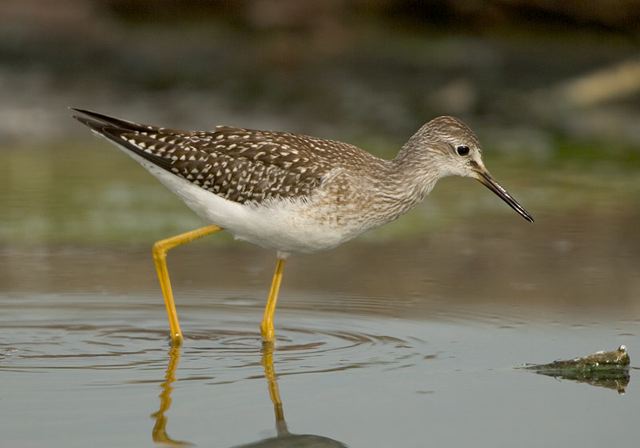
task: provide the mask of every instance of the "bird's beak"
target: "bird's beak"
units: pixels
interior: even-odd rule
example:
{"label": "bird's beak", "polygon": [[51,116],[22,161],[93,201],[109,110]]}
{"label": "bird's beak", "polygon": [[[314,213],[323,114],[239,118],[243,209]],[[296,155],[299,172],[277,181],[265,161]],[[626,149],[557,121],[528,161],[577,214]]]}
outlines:
{"label": "bird's beak", "polygon": [[477,179],[484,185],[492,191],[525,219],[530,222],[534,222],[533,217],[494,179],[484,167],[479,167],[474,170],[478,175]]}

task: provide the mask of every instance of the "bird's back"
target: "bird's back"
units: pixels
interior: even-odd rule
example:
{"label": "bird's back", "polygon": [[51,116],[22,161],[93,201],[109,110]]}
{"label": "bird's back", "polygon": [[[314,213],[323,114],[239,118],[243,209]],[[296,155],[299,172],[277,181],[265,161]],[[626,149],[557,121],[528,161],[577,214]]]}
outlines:
{"label": "bird's back", "polygon": [[85,115],[75,117],[98,133],[131,151],[139,156],[203,189],[211,192],[227,200],[242,204],[249,202],[259,204],[271,199],[280,199],[310,196],[322,183],[326,175],[332,170],[339,168],[354,170],[366,165],[375,157],[355,146],[346,143],[290,133],[246,129],[226,126],[219,126],[210,131],[184,131],[139,124],[83,110],[78,111]]}

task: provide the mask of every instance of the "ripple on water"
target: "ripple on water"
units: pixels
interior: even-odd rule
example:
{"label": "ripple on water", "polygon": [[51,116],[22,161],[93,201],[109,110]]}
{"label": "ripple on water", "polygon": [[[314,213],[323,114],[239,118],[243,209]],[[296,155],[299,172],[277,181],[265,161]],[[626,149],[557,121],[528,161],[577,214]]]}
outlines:
{"label": "ripple on water", "polygon": [[[396,366],[410,366],[422,361],[425,349],[418,340],[413,340],[405,335],[380,333],[382,319],[337,316],[321,313],[299,319],[291,319],[291,313],[286,313],[286,321],[301,320],[299,326],[285,325],[277,329],[277,351],[276,362],[279,376],[340,371],[365,367],[370,368]],[[199,359],[203,368],[212,373],[211,383],[225,382],[261,376],[255,367],[259,365],[261,345],[259,333],[254,329],[258,320],[254,319],[234,323],[243,326],[245,330],[229,330],[219,326],[214,330],[191,331],[185,345],[185,355],[191,358],[191,367],[195,369]],[[231,379],[229,372],[234,372]]]}
{"label": "ripple on water", "polygon": [[[75,315],[72,322],[58,315],[54,319],[2,322],[6,337],[0,340],[0,370],[7,372],[37,373],[45,371],[82,369],[120,371],[124,374],[101,380],[103,384],[139,383],[158,381],[166,366],[168,344],[164,319],[142,319],[134,312],[127,320],[96,322],[95,308]],[[404,325],[390,325],[391,319],[309,312],[301,313],[286,311],[279,314],[276,364],[280,376],[345,370],[361,368],[406,368],[423,361],[427,349],[424,341],[412,337]],[[211,384],[225,384],[253,378],[262,378],[260,364],[261,342],[257,326],[261,316],[253,310],[232,311],[213,307],[205,312],[203,307],[196,313],[183,313],[183,327],[186,339],[182,352],[181,380],[201,380]],[[44,308],[39,314],[48,314]],[[82,319],[89,323],[78,324]]]}

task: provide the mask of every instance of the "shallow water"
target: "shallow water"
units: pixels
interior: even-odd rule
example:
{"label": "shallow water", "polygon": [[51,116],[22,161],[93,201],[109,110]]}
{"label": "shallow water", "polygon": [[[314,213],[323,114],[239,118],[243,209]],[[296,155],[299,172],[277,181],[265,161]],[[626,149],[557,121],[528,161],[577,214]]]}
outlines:
{"label": "shallow water", "polygon": [[[7,152],[8,164],[41,167],[37,177],[19,176],[16,168],[0,174],[11,181],[0,203],[6,214],[0,226],[0,415],[2,423],[0,446],[150,446],[185,443],[201,446],[394,446],[595,446],[633,444],[640,435],[636,420],[640,399],[636,358],[640,344],[640,252],[638,190],[633,174],[622,166],[615,173],[584,169],[568,174],[560,168],[538,171],[536,183],[522,166],[503,161],[492,170],[538,218],[534,226],[526,223],[479,186],[464,180],[445,181],[418,210],[393,225],[328,253],[294,257],[287,264],[276,322],[278,341],[275,353],[262,353],[258,327],[274,261],[273,253],[216,237],[171,252],[169,262],[186,344],[178,351],[168,346],[166,317],[149,254],[152,240],[199,225],[197,220],[142,172],[129,171],[129,159],[112,159],[100,150],[81,163],[72,149],[43,161],[36,151]],[[541,376],[515,367],[612,349],[625,343],[631,356],[631,378],[623,395],[612,389]]]}
{"label": "shallow water", "polygon": [[[513,368],[524,363],[549,360],[622,344],[638,347],[638,320],[581,318],[572,323],[547,318],[527,319],[522,315],[505,315],[491,306],[482,307],[474,314],[440,313],[434,320],[378,316],[380,309],[374,301],[375,314],[324,311],[318,297],[310,297],[310,308],[304,312],[288,309],[286,293],[278,318],[278,344],[272,367],[276,372],[286,423],[292,434],[310,434],[337,440],[349,446],[423,446],[427,445],[526,446],[593,446],[634,442],[638,435],[635,423],[639,392],[634,370],[625,396],[608,389],[543,377]],[[206,446],[233,446],[275,437],[277,416],[269,392],[256,324],[261,316],[257,301],[209,291],[209,298],[182,297],[180,308],[187,339],[178,354],[168,348],[163,311],[155,294],[13,294],[2,297],[2,379],[3,446],[86,446],[87,442],[97,446],[148,446],[165,437]],[[350,300],[335,295],[332,300]]]}

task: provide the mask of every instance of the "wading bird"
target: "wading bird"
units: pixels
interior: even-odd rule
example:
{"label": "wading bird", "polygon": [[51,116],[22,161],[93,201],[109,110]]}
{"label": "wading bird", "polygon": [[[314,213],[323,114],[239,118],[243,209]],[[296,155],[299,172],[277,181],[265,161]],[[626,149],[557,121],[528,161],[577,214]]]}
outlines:
{"label": "wading bird", "polygon": [[461,120],[448,116],[437,117],[424,125],[404,144],[393,160],[381,159],[353,145],[303,135],[220,126],[210,131],[183,131],[136,123],[81,109],[72,109],[78,114],[73,117],[114,144],[137,161],[211,225],[156,242],[153,248],[153,255],[168,315],[172,342],[179,346],[183,338],[177,315],[166,262],[166,254],[169,249],[224,229],[240,239],[277,251],[277,262],[260,329],[263,341],[268,344],[275,342],[274,317],[285,260],[290,253],[306,253],[333,248],[369,230],[394,220],[414,207],[431,191],[439,179],[453,175],[476,178],[528,221],[533,222],[532,216],[489,174],[482,161],[479,140]]}

